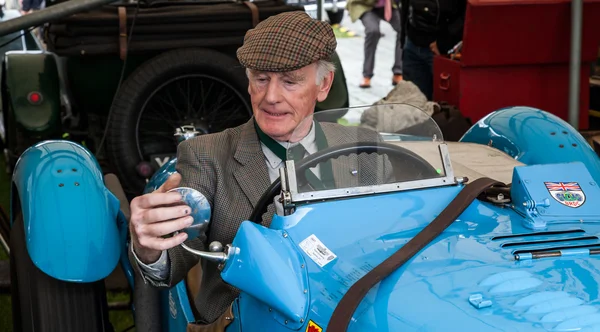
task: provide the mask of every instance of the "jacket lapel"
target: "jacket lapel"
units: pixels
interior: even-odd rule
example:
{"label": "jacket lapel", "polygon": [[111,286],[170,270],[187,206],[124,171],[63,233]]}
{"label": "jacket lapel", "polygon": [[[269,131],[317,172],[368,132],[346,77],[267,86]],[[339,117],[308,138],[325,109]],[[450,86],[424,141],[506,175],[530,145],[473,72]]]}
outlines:
{"label": "jacket lapel", "polygon": [[240,134],[240,141],[233,157],[242,165],[238,169],[234,171],[234,176],[242,191],[249,200],[253,209],[266,189],[270,185],[270,181],[264,155],[254,127],[253,118],[242,126]]}

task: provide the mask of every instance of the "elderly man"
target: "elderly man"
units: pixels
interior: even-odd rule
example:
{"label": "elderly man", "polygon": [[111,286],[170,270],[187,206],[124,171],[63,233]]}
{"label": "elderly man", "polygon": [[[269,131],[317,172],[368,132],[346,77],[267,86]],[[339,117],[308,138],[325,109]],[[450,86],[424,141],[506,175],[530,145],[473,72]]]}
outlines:
{"label": "elderly man", "polygon": [[[333,81],[335,66],[329,61],[337,45],[333,31],[327,23],[311,19],[306,13],[295,11],[272,16],[247,32],[243,45],[237,52],[238,59],[247,69],[253,116],[246,124],[217,133],[183,141],[178,148],[177,171],[155,192],[134,198],[131,203],[132,260],[146,281],[157,287],[170,287],[180,282],[191,268],[198,263],[198,258],[178,246],[183,242],[194,248],[203,248],[212,241],[231,243],[241,222],[249,217],[255,205],[264,191],[278,176],[278,170],[283,164],[287,144],[302,144],[310,154],[316,152],[318,136],[324,133],[320,125],[309,125],[297,140],[291,137],[301,121],[314,112],[316,103],[326,99]],[[201,289],[195,301],[201,323],[208,324],[219,320],[238,294],[236,290],[223,282],[216,265],[209,262],[202,262],[203,276]],[[177,185],[196,189],[206,196],[212,208],[212,222],[209,232],[196,239],[187,239],[185,232],[171,237],[163,237],[192,224],[189,206],[176,204],[183,198],[177,193],[166,193]],[[268,226],[275,209],[272,204],[262,225]],[[329,137],[336,138],[336,130],[327,130]]]}

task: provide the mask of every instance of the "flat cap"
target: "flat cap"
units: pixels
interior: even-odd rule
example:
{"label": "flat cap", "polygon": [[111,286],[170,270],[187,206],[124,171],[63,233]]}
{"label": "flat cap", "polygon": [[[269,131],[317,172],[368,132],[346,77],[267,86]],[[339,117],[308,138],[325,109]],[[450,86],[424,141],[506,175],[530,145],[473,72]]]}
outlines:
{"label": "flat cap", "polygon": [[237,58],[243,66],[255,70],[271,72],[283,72],[296,70],[319,60],[329,60],[336,48],[337,42],[333,30],[328,23],[313,19],[303,11],[291,11],[272,16],[261,22],[254,28],[247,31],[243,46],[237,50]]}

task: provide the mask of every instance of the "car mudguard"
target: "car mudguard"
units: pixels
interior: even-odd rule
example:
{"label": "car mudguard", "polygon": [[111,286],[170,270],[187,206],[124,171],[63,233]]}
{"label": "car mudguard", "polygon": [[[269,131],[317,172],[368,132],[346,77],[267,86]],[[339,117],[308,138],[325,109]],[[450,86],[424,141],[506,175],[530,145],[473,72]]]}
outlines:
{"label": "car mudguard", "polygon": [[[72,282],[91,282],[99,280],[109,275],[117,265],[120,255],[120,240],[116,217],[119,212],[119,201],[104,185],[102,172],[98,163],[92,154],[82,146],[69,141],[55,140],[41,142],[27,149],[18,160],[12,177],[11,206],[19,206],[23,216],[26,246],[32,261],[39,269],[54,278]],[[11,224],[15,216],[15,212],[11,210]]]}
{"label": "car mudguard", "polygon": [[154,191],[160,187],[170,176],[176,172],[177,157],[171,159],[157,170],[148,181],[144,189],[143,193],[145,194],[150,193]]}
{"label": "car mudguard", "polygon": [[536,108],[518,106],[501,109],[491,113],[474,124],[463,136],[459,141],[476,143],[489,145],[506,153],[516,159],[528,165],[572,162],[577,161],[583,162],[596,181],[600,184],[600,159],[593,149],[583,136],[568,123],[555,115]]}
{"label": "car mudguard", "polygon": [[10,51],[5,54],[5,82],[7,95],[3,96],[7,98],[16,123],[25,132],[35,136],[55,135],[60,128],[60,112],[61,108],[60,95],[60,85],[58,69],[54,54],[40,51]]}

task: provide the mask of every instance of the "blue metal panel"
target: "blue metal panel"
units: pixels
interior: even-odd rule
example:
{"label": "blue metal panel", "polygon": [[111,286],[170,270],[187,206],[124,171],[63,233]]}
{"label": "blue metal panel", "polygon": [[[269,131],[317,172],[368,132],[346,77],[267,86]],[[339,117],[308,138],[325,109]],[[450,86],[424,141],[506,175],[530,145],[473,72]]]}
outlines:
{"label": "blue metal panel", "polygon": [[183,280],[173,287],[161,291],[162,315],[163,329],[165,332],[172,331],[186,331],[188,324],[195,321],[193,313],[191,309],[191,303],[188,296],[185,282]]}
{"label": "blue metal panel", "polygon": [[245,220],[241,225],[233,242],[233,249],[230,257],[221,274],[223,280],[229,284],[244,291],[272,308],[272,316],[283,325],[300,327],[305,319],[308,309],[308,285],[304,261],[292,244],[287,234],[283,232],[266,228],[262,226]]}
{"label": "blue metal panel", "polygon": [[152,192],[162,185],[168,178],[171,175],[176,172],[176,168],[177,158],[173,158],[159,168],[159,170],[153,174],[153,175],[149,180],[144,189],[144,194]]}
{"label": "blue metal panel", "polygon": [[128,253],[129,253],[130,243],[128,239],[128,221],[122,211],[119,211],[117,219],[117,224],[120,237],[120,242],[121,250],[120,261],[121,267],[131,289],[134,289],[134,282],[135,278],[134,273],[135,273],[131,264]]}
{"label": "blue metal panel", "polygon": [[[476,201],[443,233],[408,262],[372,289],[358,307],[348,331],[529,331],[594,329],[599,325],[600,303],[600,260],[585,253],[585,248],[600,248],[600,223],[583,221],[549,224],[544,233],[537,233],[525,227],[524,218],[509,207]],[[296,248],[304,257],[309,277],[310,310],[305,324],[311,319],[325,330],[334,308],[349,286],[411,239],[442,211],[458,192],[461,187],[446,187],[436,189],[418,190],[310,204],[301,207],[291,216],[274,218],[272,225],[286,232],[293,243],[297,245],[314,234],[336,258],[323,265],[319,265],[302,249]],[[243,292],[239,301],[243,331],[288,331],[292,329],[275,322],[264,303]],[[572,251],[575,255],[515,261],[515,252],[557,251]],[[306,324],[299,330],[306,331]]]}
{"label": "blue metal panel", "polygon": [[600,222],[600,210],[594,202],[600,202],[600,189],[584,165],[578,161],[573,163],[538,165],[515,167],[513,174],[511,193],[515,209],[526,217],[526,226],[535,229],[541,229],[546,227],[547,223],[552,223],[570,221],[574,222],[587,221]]}
{"label": "blue metal panel", "polygon": [[472,142],[482,144],[488,144],[506,153],[525,164],[538,164],[559,163],[579,161],[585,164],[597,183],[600,183],[600,159],[582,135],[565,121],[554,115],[535,108],[519,106],[502,109],[492,113],[480,120],[461,138],[460,142]]}
{"label": "blue metal panel", "polygon": [[239,299],[235,299],[232,306],[232,310],[234,317],[234,319],[231,324],[227,327],[225,331],[228,332],[240,332],[242,331],[241,326],[241,318],[239,308]]}
{"label": "blue metal panel", "polygon": [[96,160],[90,152],[80,145],[66,141],[46,141],[37,144],[26,150],[16,164],[12,180],[16,186],[21,204],[24,222],[26,245],[32,261],[40,270],[57,279],[75,282],[90,282],[99,280],[109,275],[117,265],[120,254],[119,234],[116,220],[119,209],[119,200],[104,186],[102,172]]}

